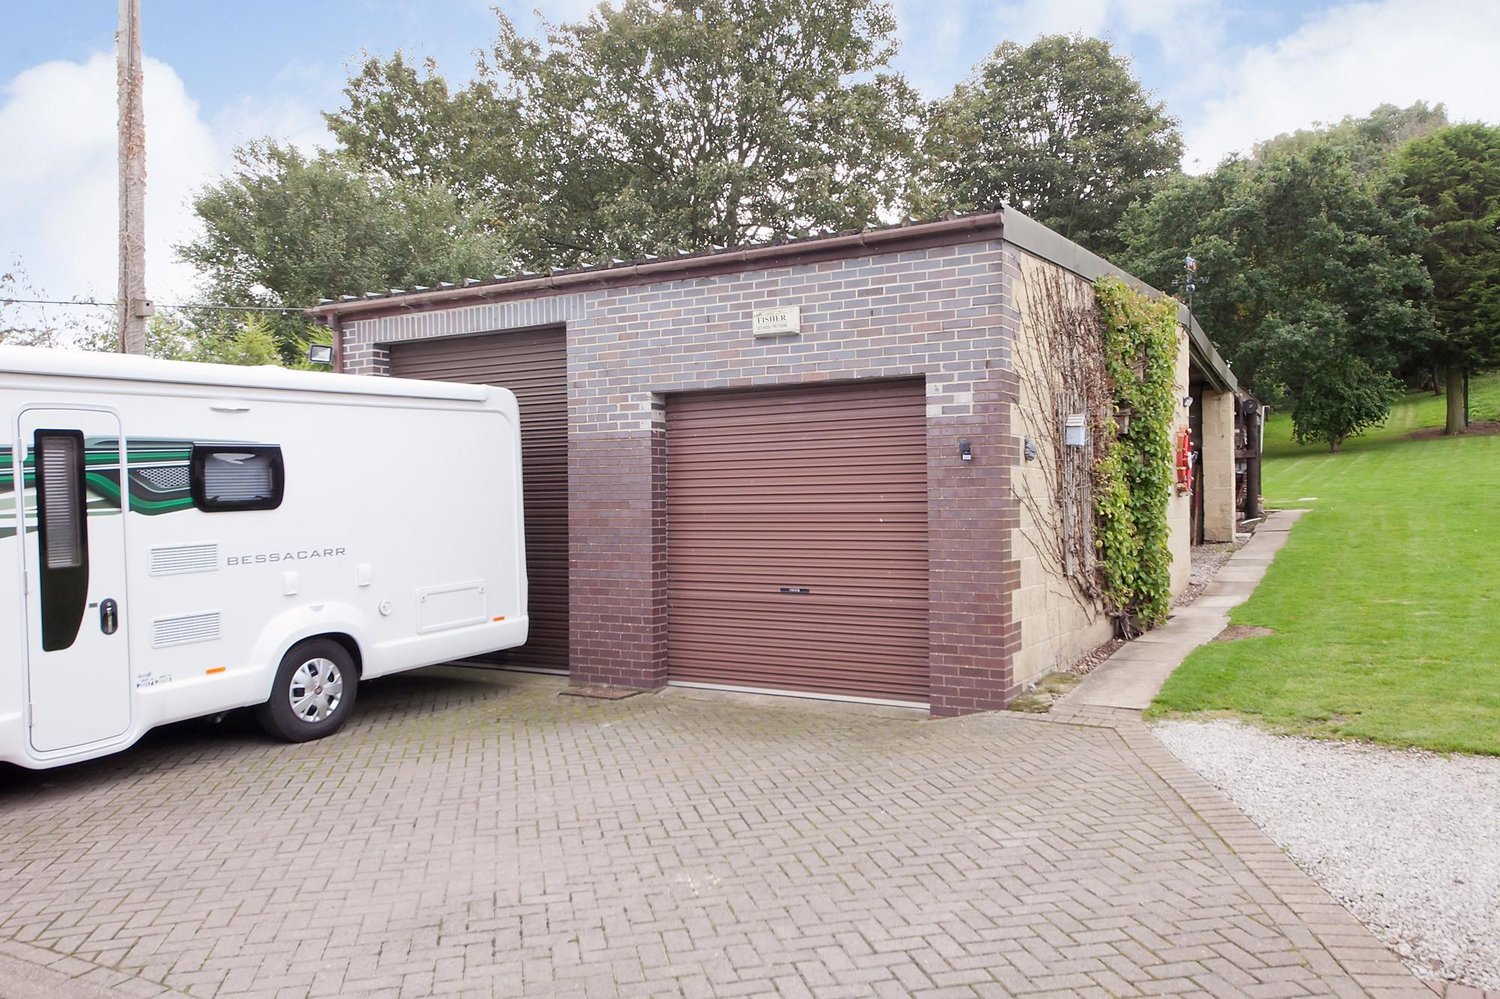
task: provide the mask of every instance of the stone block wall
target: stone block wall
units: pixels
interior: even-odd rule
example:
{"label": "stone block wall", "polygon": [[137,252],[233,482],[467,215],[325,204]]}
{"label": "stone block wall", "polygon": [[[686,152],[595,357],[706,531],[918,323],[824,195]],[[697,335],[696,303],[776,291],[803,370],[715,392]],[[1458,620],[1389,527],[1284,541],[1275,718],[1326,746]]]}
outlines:
{"label": "stone block wall", "polygon": [[1204,492],[1203,521],[1205,542],[1233,542],[1237,521],[1235,498],[1235,451],[1234,447],[1236,400],[1234,393],[1205,388],[1202,394],[1202,468],[1201,481]]}
{"label": "stone block wall", "polygon": [[[1055,544],[1061,527],[1056,521],[1039,522],[1038,511],[1048,511],[1054,503],[1048,486],[1049,472],[1056,460],[1044,442],[1045,425],[1058,418],[1038,396],[1040,387],[1034,377],[1021,383],[1012,420],[1019,437],[1031,436],[1038,444],[1037,457],[1029,462],[1019,455],[1014,476],[1018,518],[1013,543],[1019,569],[1019,581],[1012,594],[1012,616],[1020,628],[1020,646],[1016,659],[1016,679],[1021,684],[1034,682],[1048,673],[1066,667],[1113,636],[1113,625],[1101,607],[1081,600],[1062,575]],[[1021,358],[1017,367],[1040,374],[1043,370],[1038,331],[1027,315],[1026,283],[1039,281],[1048,270],[1062,274],[1069,290],[1083,301],[1093,303],[1093,283],[1029,254],[1017,250],[1013,255],[1013,275],[1021,316],[1022,333],[1015,348]],[[1036,502],[1020,502],[1022,496],[1031,497]]]}

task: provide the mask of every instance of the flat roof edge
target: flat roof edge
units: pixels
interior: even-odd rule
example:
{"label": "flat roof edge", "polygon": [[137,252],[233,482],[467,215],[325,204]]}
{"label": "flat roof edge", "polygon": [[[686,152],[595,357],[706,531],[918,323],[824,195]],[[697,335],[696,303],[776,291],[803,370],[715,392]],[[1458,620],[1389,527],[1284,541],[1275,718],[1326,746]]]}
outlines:
{"label": "flat roof edge", "polygon": [[[1004,240],[1024,251],[1055,264],[1090,281],[1109,276],[1117,277],[1136,290],[1160,298],[1169,296],[1102,257],[1014,209],[1004,209]],[[1178,302],[1178,321],[1189,330],[1190,354],[1202,372],[1221,390],[1238,391],[1237,379],[1208,336],[1185,305]]]}
{"label": "flat roof edge", "polygon": [[479,304],[495,299],[525,298],[529,295],[661,282],[770,267],[897,252],[903,249],[964,243],[987,238],[1001,238],[1005,212],[995,211],[860,231],[600,267],[509,278],[463,286],[327,303],[305,310],[304,315],[315,320],[373,318],[380,315]]}

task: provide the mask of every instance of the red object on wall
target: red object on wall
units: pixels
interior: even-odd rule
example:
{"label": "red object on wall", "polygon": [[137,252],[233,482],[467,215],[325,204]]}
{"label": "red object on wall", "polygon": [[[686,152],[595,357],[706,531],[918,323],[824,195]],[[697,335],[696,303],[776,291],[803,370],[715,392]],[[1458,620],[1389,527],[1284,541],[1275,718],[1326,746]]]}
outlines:
{"label": "red object on wall", "polygon": [[1176,484],[1179,492],[1186,493],[1191,487],[1192,474],[1191,461],[1191,436],[1188,427],[1182,427],[1177,431],[1175,469]]}

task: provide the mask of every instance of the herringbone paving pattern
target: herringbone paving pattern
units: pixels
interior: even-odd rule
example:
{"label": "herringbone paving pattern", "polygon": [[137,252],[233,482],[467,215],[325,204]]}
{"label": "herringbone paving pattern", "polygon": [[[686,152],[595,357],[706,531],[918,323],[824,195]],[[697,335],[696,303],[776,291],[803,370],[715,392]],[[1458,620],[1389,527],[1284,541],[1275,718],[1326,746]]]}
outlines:
{"label": "herringbone paving pattern", "polygon": [[1151,754],[1148,735],[1084,715],[1071,725],[1003,714],[933,722],[791,701],[704,700],[674,692],[609,702],[557,697],[557,680],[440,670],[368,684],[356,720],[336,738],[298,747],[270,743],[244,726],[162,732],[127,754],[56,772],[0,772],[0,955],[48,963],[65,973],[141,996],[522,995],[995,995],[1427,996],[1390,955],[1305,879],[1249,828],[1216,832],[1217,798]]}

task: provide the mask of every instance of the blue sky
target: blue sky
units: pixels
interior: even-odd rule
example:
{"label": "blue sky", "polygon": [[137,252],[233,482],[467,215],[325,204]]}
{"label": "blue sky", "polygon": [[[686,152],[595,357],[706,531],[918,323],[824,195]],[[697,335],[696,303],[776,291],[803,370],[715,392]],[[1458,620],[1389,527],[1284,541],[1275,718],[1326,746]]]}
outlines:
{"label": "blue sky", "polygon": [[[1443,101],[1458,119],[1500,121],[1500,0],[894,0],[903,46],[896,65],[930,97],[944,93],[1003,39],[1028,41],[1042,31],[1071,31],[1107,37],[1134,62],[1137,74],[1183,122],[1189,171],[1210,169],[1221,157],[1279,132],[1365,112],[1380,102]],[[363,53],[432,55],[451,80],[470,76],[474,51],[493,39],[491,0],[142,0],[147,76],[148,186],[148,289],[161,302],[190,293],[195,276],[175,259],[170,246],[191,235],[190,193],[225,172],[235,145],[267,133],[308,146],[327,141],[318,112],[336,106],[347,69]],[[0,271],[20,260],[35,286],[53,296],[109,295],[113,284],[113,43],[117,0],[0,0],[0,149],[26,154],[0,157]],[[576,19],[592,6],[585,0],[500,3],[524,27],[536,24],[531,9],[539,5],[554,20]]]}

